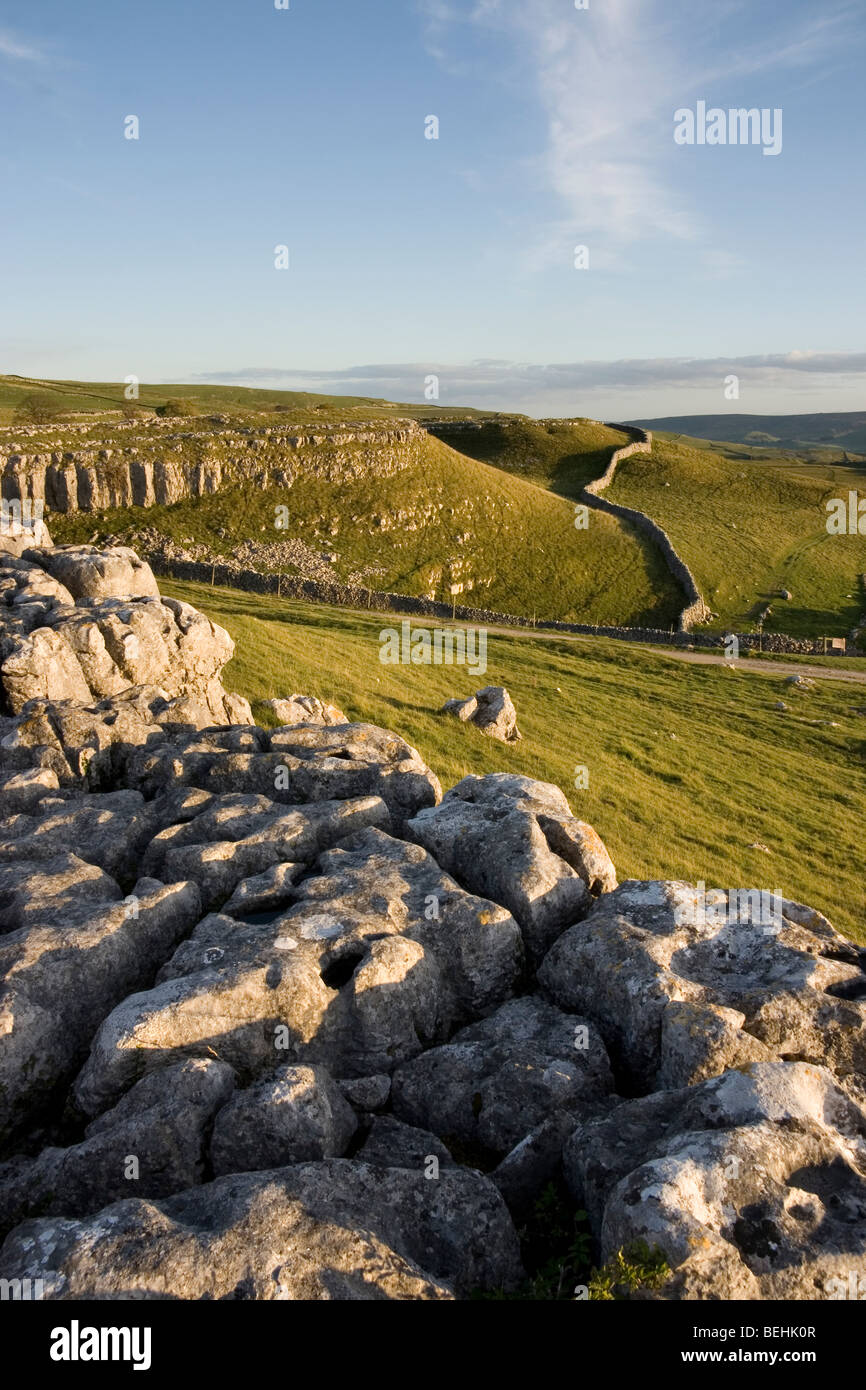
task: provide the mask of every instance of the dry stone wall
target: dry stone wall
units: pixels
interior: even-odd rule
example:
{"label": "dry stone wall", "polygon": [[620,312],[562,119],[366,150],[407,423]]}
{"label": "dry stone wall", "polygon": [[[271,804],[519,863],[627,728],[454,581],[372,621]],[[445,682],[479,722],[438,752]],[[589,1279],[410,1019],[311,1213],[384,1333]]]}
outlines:
{"label": "dry stone wall", "polygon": [[[549,621],[534,621],[529,617],[459,604],[453,606],[422,597],[354,587],[279,574],[267,574],[222,563],[196,561],[168,560],[152,554],[148,559],[155,573],[177,579],[236,588],[246,591],[354,609],[458,621],[482,625],[515,627],[533,630],[580,634],[638,642],[687,647],[723,648],[729,635],[716,632],[695,632]],[[756,650],[805,654],[824,654],[823,638],[797,638],[783,634],[743,633],[736,636],[742,651]],[[826,656],[846,654],[827,652]],[[858,654],[850,648],[847,655]]]}
{"label": "dry stone wall", "polygon": [[597,479],[586,485],[585,491],[595,496],[606,489],[612,481],[619,463],[637,453],[652,453],[652,433],[639,428],[621,424],[608,424],[607,427],[629,434],[632,438],[632,443],[614,450],[604,473]]}
{"label": "dry stone wall", "polygon": [[[624,433],[631,439],[630,443],[613,450],[604,473],[584,487],[581,494],[585,503],[631,525],[659,549],[673,577],[684,593],[686,603],[679,616],[679,630],[687,634],[694,624],[707,620],[712,615],[689,568],[678,554],[665,530],[640,511],[614,503],[600,496],[612,482],[619,464],[635,454],[652,452],[652,432],[626,424],[605,422],[607,428]],[[478,421],[424,421],[428,431],[446,439],[479,431],[492,423],[505,429],[520,422],[504,419],[488,420]],[[580,424],[582,420],[552,420],[540,419],[535,422],[538,426]]]}
{"label": "dry stone wall", "polygon": [[700,592],[695,579],[689,568],[676,551],[669,537],[663,528],[642,512],[610,501],[599,496],[612,482],[619,464],[627,458],[638,453],[652,453],[652,433],[641,428],[622,424],[609,424],[608,427],[627,433],[632,437],[632,443],[614,450],[604,473],[584,487],[582,494],[587,504],[629,523],[652,541],[660,551],[672,575],[683,591],[686,598],[686,604],[679,616],[679,631],[688,634],[694,624],[709,619],[712,615]]}

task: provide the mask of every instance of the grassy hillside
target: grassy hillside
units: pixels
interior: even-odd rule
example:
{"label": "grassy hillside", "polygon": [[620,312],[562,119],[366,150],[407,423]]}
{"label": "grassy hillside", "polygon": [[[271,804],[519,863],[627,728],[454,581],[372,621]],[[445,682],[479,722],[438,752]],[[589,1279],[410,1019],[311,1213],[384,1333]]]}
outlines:
{"label": "grassy hillside", "polygon": [[[365,719],[397,730],[420,750],[448,787],[465,774],[509,769],[554,782],[566,793],[576,814],[594,824],[610,849],[621,877],[681,877],[719,888],[762,887],[780,892],[825,911],[837,927],[866,942],[866,897],[862,869],[862,828],[866,814],[866,694],[862,686],[820,679],[811,693],[794,694],[772,670],[758,674],[682,664],[655,651],[599,640],[567,641],[490,636],[486,675],[474,677],[466,667],[385,666],[379,662],[379,631],[399,618],[357,613],[162,580],[162,591],[195,604],[233,633],[238,653],[226,671],[226,685],[255,700],[308,692],[338,703],[351,719]],[[466,694],[484,683],[505,683],[515,700],[524,741],[505,746],[436,712],[447,697]],[[589,789],[574,790],[575,767],[588,767]],[[773,708],[781,696],[789,707],[786,713]]]}
{"label": "grassy hillside", "polygon": [[[652,455],[635,455],[622,464],[606,497],[644,512],[662,524],[695,574],[704,596],[719,617],[710,627],[753,631],[757,612],[784,587],[793,593],[793,601],[778,601],[763,629],[805,636],[846,635],[866,607],[859,576],[866,572],[866,538],[827,535],[825,501],[856,489],[866,494],[866,465],[829,463],[826,450],[815,448],[812,463],[760,447],[734,446],[654,435]],[[482,422],[480,429],[453,435],[459,449],[566,496],[576,496],[586,481],[603,473],[611,450],[626,437],[594,421],[578,426],[521,419],[512,423]]]}
{"label": "grassy hillside", "polygon": [[[146,411],[164,406],[168,400],[181,399],[203,412],[222,411],[258,412],[278,409],[291,411],[294,419],[307,415],[337,419],[409,416],[420,418],[435,416],[469,418],[483,416],[488,413],[467,408],[440,407],[433,404],[402,404],[375,398],[201,384],[142,384],[135,404]],[[125,404],[123,382],[100,383],[52,380],[5,375],[0,375],[0,423],[8,423],[19,406],[31,395],[53,396],[63,413],[101,413],[120,410]]]}
{"label": "grassy hillside", "polygon": [[532,481],[566,497],[576,497],[584,485],[604,472],[613,449],[629,442],[628,436],[597,421],[587,420],[576,423],[564,421],[536,421],[526,417],[509,417],[503,421],[487,420],[480,423],[479,430],[455,431],[446,441],[462,453]]}
{"label": "grassy hillside", "polygon": [[[680,595],[657,554],[612,518],[592,514],[588,530],[576,530],[572,506],[532,483],[458,454],[442,442],[428,437],[420,463],[388,478],[369,476],[335,484],[301,474],[289,489],[262,491],[241,487],[163,507],[49,517],[56,542],[86,541],[96,532],[114,535],[145,524],[182,543],[199,542],[226,556],[242,541],[275,542],[290,536],[339,557],[332,564],[340,579],[383,590],[448,599],[451,583],[464,584],[460,601],[515,614],[570,621],[670,626],[681,604]],[[275,531],[275,506],[289,506],[289,531]]]}
{"label": "grassy hillside", "polygon": [[634,455],[621,465],[606,496],[646,512],[666,528],[675,546],[692,569],[710,606],[721,616],[712,626],[751,630],[757,611],[782,588],[792,591],[791,601],[774,600],[772,616],[764,622],[764,631],[782,631],[797,635],[845,635],[866,605],[858,578],[866,571],[866,538],[827,534],[825,501],[832,497],[846,496],[850,489],[866,492],[866,467],[828,464],[820,467],[787,461],[735,461],[697,448],[654,438],[652,455]]}
{"label": "grassy hillside", "polygon": [[654,431],[653,438],[660,442],[667,441],[702,450],[735,460],[767,461],[775,463],[831,465],[839,463],[854,463],[866,461],[861,454],[832,445],[805,443],[784,446],[753,441],[740,443],[692,436],[679,432]]}
{"label": "grassy hillside", "polygon": [[[530,616],[604,623],[670,625],[681,605],[679,594],[652,547],[612,519],[593,513],[588,532],[573,531],[569,510],[548,494],[574,499],[584,484],[604,471],[611,450],[626,437],[595,421],[548,421],[369,399],[225,387],[142,386],[140,402],[153,407],[183,396],[204,412],[218,410],[246,423],[267,423],[267,411],[290,410],[292,422],[413,417],[475,420],[480,428],[452,432],[445,443],[430,441],[422,467],[390,480],[364,479],[335,488],[312,478],[300,478],[285,496],[236,489],[173,507],[53,519],[58,540],[73,540],[155,526],[182,545],[199,543],[224,556],[247,540],[265,543],[292,537],[337,556],[332,571],[342,581],[446,599],[454,582],[481,605]],[[780,444],[692,440],[656,434],[652,456],[635,456],[622,466],[607,496],[655,517],[668,531],[718,617],[713,626],[752,630],[760,610],[784,587],[794,593],[791,602],[777,601],[763,628],[802,636],[844,635],[855,625],[866,603],[859,581],[866,568],[866,540],[826,534],[826,499],[866,488],[866,462],[833,463],[821,437],[848,438],[862,417],[851,416],[694,417],[711,434],[714,422],[743,423],[739,433],[777,439],[770,430],[791,421],[813,442],[803,446],[805,458],[784,452]],[[119,384],[52,383],[0,376],[0,417],[26,392],[52,387],[72,407],[103,412],[123,404]],[[61,425],[27,440],[32,449],[103,442],[109,423],[96,414],[92,430],[64,437]],[[202,417],[194,427],[210,437],[181,447],[218,451],[220,424]],[[273,528],[275,506],[282,501],[290,506],[291,530],[278,537]],[[295,572],[284,556],[256,558],[257,567]]]}

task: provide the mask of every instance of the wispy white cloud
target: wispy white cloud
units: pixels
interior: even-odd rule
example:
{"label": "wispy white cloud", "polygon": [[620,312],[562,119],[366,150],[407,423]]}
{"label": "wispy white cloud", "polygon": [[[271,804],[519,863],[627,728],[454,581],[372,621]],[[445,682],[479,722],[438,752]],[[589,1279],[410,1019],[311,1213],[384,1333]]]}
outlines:
{"label": "wispy white cloud", "polygon": [[47,61],[46,55],[30,43],[23,42],[7,30],[0,30],[0,55],[11,60],[35,63],[43,63]]}
{"label": "wispy white cloud", "polygon": [[[866,353],[797,351],[726,358],[655,358],[544,364],[532,364],[485,358],[464,364],[446,363],[368,364],[333,370],[321,370],[263,367],[211,373],[187,379],[201,382],[367,396],[410,402],[424,400],[424,384],[431,374],[439,378],[440,404],[475,404],[487,408],[561,414],[586,413],[579,404],[603,397],[622,401],[623,415],[648,413],[629,405],[629,401],[646,401],[662,393],[715,392],[721,401],[725,379],[734,373],[749,394],[831,392],[856,386],[862,394],[866,376]],[[688,400],[679,402],[676,413],[687,413]]]}
{"label": "wispy white cloud", "polygon": [[535,163],[540,182],[561,201],[563,212],[542,230],[529,262],[535,267],[564,260],[572,243],[603,233],[608,256],[647,233],[689,242],[708,230],[686,187],[678,186],[669,167],[673,111],[685,102],[752,76],[795,70],[804,81],[826,71],[862,29],[861,0],[829,0],[818,9],[802,0],[788,0],[767,18],[748,0],[718,0],[711,6],[696,5],[693,0],[592,0],[589,10],[576,10],[570,0],[420,0],[430,52],[455,70],[451,59],[469,29],[509,39],[546,119],[546,142]]}

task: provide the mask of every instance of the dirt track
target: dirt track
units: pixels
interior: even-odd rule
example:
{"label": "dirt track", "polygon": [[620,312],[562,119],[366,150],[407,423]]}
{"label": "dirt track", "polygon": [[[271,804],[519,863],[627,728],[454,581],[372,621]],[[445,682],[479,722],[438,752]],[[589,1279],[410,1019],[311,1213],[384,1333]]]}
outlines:
{"label": "dirt track", "polygon": [[[866,659],[862,670],[760,659],[745,657],[731,662],[725,655],[707,651],[692,651],[636,642],[625,645],[647,651],[659,656],[695,664],[718,665],[728,665],[740,670],[753,671],[771,676],[798,674],[810,677],[847,681],[866,685]],[[604,639],[577,634],[546,632],[532,629],[497,627],[490,625],[487,629],[489,633],[556,641],[580,642],[618,639]]]}

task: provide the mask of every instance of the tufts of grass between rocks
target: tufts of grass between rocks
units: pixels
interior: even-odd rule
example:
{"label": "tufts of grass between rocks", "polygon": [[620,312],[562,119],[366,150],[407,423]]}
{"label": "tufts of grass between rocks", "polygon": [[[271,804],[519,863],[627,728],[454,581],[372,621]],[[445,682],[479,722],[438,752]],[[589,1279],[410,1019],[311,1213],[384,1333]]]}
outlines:
{"label": "tufts of grass between rocks", "polygon": [[474,1293],[472,1297],[479,1300],[532,1301],[621,1301],[654,1294],[660,1290],[671,1271],[664,1253],[639,1242],[620,1250],[605,1264],[597,1267],[593,1262],[594,1245],[585,1210],[576,1209],[561,1181],[550,1181],[538,1196],[528,1217],[518,1228],[522,1258],[528,1279],[514,1292]]}

